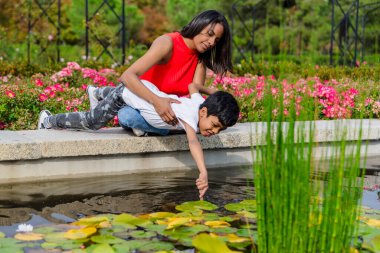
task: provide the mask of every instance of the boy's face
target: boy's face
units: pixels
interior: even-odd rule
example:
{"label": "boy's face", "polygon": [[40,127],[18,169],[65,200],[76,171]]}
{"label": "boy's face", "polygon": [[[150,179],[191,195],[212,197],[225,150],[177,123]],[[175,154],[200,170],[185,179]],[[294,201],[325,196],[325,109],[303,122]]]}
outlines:
{"label": "boy's face", "polygon": [[209,137],[216,134],[225,129],[225,127],[221,124],[217,116],[211,115],[207,116],[207,109],[208,108],[204,107],[203,108],[199,110],[199,122],[198,124],[200,133],[202,136]]}

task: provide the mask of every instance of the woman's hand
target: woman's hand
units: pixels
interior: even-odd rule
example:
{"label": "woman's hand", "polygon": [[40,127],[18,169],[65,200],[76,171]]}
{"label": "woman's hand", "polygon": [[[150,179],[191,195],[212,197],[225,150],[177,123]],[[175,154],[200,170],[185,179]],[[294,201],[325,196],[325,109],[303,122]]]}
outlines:
{"label": "woman's hand", "polygon": [[156,111],[162,119],[166,123],[171,125],[174,126],[178,124],[178,120],[176,116],[171,107],[171,103],[182,103],[176,99],[170,98],[157,97],[153,103],[153,105]]}
{"label": "woman's hand", "polygon": [[196,181],[196,185],[199,191],[199,196],[200,200],[203,200],[203,198],[208,188],[208,177],[207,172],[204,172],[199,174],[199,178]]}

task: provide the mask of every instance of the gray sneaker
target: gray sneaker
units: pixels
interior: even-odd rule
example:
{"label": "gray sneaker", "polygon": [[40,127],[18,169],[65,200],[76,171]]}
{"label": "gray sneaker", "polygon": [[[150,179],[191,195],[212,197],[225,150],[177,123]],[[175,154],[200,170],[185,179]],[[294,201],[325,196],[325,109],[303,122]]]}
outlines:
{"label": "gray sneaker", "polygon": [[93,86],[89,85],[88,87],[87,85],[86,91],[89,99],[90,105],[90,109],[92,110],[96,107],[99,102],[97,98],[96,98],[94,93],[97,88]]}
{"label": "gray sneaker", "polygon": [[139,137],[143,136],[147,136],[147,133],[141,130],[136,128],[132,128],[132,130],[135,135],[135,136]]}
{"label": "gray sneaker", "polygon": [[39,119],[37,129],[39,130],[46,129],[49,127],[45,127],[44,122],[44,120],[48,117],[52,115],[52,113],[50,111],[46,110],[42,110],[39,115]]}

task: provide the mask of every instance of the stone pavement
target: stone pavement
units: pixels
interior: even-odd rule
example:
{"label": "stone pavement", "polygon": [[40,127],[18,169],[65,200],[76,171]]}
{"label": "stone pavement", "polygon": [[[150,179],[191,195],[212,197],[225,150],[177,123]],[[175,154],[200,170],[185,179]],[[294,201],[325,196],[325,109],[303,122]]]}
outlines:
{"label": "stone pavement", "polygon": [[[42,130],[16,131],[0,131],[0,183],[6,183],[20,181],[32,181],[49,180],[57,178],[72,178],[104,175],[187,169],[194,168],[195,164],[190,155],[185,134],[178,134],[162,137],[151,136],[145,137],[135,137],[131,132],[118,128],[110,128],[97,131]],[[265,145],[266,123],[241,123],[224,131],[217,135],[209,138],[199,137],[205,152],[205,160],[208,168],[228,167],[252,164],[255,155],[252,148],[259,145]],[[316,157],[326,154],[325,150],[330,148],[332,142],[340,140],[344,137],[347,141],[356,141],[361,134],[363,140],[368,140],[368,150],[362,148],[362,154],[366,150],[369,157],[380,157],[380,120],[346,120],[303,122],[297,122],[297,128],[307,132],[311,125],[315,130],[314,141],[321,143],[315,153]],[[357,143],[351,142],[350,146],[354,147]],[[277,127],[277,123],[273,123],[271,127]],[[359,131],[361,125],[363,131]],[[287,124],[282,125],[286,128]]]}

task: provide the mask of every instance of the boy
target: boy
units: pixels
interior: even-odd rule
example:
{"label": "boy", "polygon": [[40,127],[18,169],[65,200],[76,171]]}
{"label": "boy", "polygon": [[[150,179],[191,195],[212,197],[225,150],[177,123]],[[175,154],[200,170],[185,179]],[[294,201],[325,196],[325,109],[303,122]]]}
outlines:
{"label": "boy", "polygon": [[[128,105],[140,111],[141,114],[148,123],[156,128],[174,130],[185,130],[188,141],[190,151],[200,172],[199,177],[196,181],[196,183],[201,201],[208,188],[208,181],[207,170],[205,166],[202,147],[197,137],[197,132],[204,136],[208,137],[218,133],[230,126],[234,125],[237,121],[239,113],[239,108],[237,103],[233,96],[226,92],[220,91],[216,92],[205,99],[200,95],[198,86],[193,83],[189,85],[189,91],[191,98],[178,97],[174,95],[168,95],[158,90],[155,85],[147,81],[143,80],[143,84],[154,93],[161,97],[171,98],[180,101],[180,103],[172,103],[172,109],[176,115],[179,123],[174,126],[165,123],[157,113],[152,104],[134,94],[126,87],[122,84],[115,88],[111,87],[99,88],[89,87],[88,91],[91,107],[90,112],[77,112],[52,115],[49,111],[45,110],[40,113],[38,125],[38,129],[89,129],[96,130],[105,126],[117,113],[124,105]],[[101,92],[108,92],[102,101],[97,101]]]}

